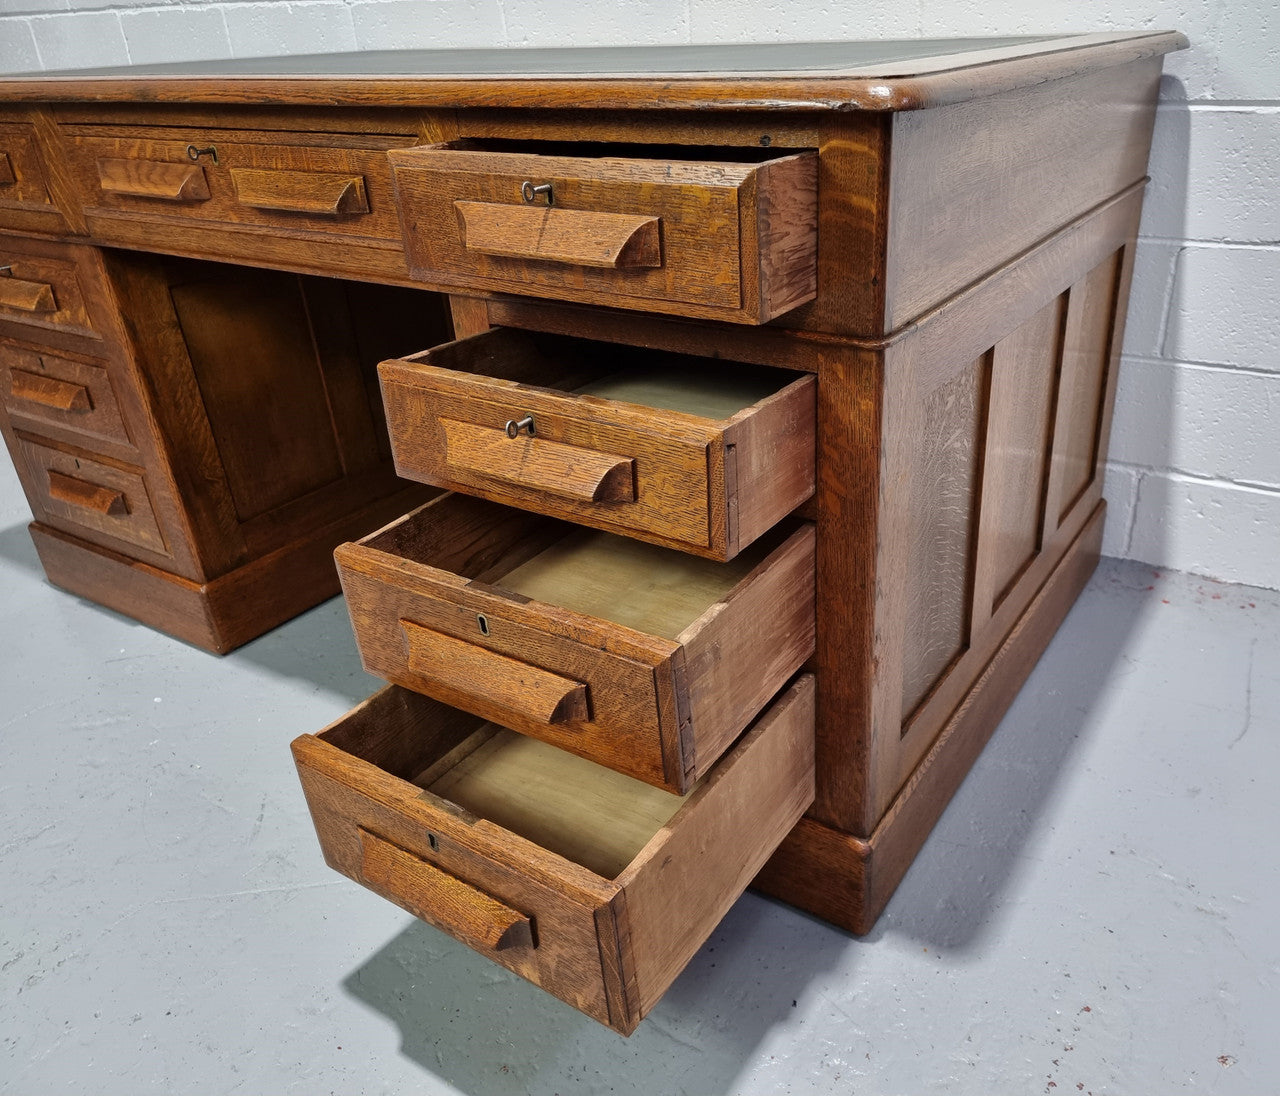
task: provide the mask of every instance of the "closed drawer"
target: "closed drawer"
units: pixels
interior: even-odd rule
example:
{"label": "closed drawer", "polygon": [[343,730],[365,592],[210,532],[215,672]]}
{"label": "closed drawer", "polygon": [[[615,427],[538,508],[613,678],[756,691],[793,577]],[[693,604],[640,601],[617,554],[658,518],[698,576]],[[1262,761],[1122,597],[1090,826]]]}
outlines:
{"label": "closed drawer", "polygon": [[[387,148],[412,144],[413,139],[370,135],[263,133],[209,129],[173,130],[103,129],[67,129],[75,185],[88,212],[129,214],[180,230],[184,222],[216,223],[219,228],[395,241],[398,248],[399,227],[391,195]],[[110,224],[95,223],[95,235],[111,239]]]}
{"label": "closed drawer", "polygon": [[367,671],[671,791],[682,792],[704,773],[814,650],[814,531],[805,523],[775,530],[729,564],[717,563],[454,494],[439,497],[361,542],[339,546],[335,557],[362,658]]}
{"label": "closed drawer", "polygon": [[167,547],[156,518],[142,473],[41,444],[19,434],[15,456],[26,466],[24,478],[37,519],[111,548],[121,542],[167,555]]}
{"label": "closed drawer", "polygon": [[403,477],[448,487],[716,559],[730,559],[808,498],[814,490],[816,378],[779,370],[498,328],[409,358],[381,363],[380,375],[397,472]]}
{"label": "closed drawer", "polygon": [[60,330],[79,335],[96,336],[87,308],[75,261],[15,250],[0,239],[0,321],[9,321],[27,326]]}
{"label": "closed drawer", "polygon": [[388,688],[322,732],[293,742],[294,756],[326,861],[333,867],[597,1020],[628,1035],[659,999],[814,798],[814,680],[804,675],[778,699],[707,778],[683,800],[398,688]]}
{"label": "closed drawer", "polygon": [[30,123],[12,122],[0,122],[0,224],[12,224],[16,227],[21,227],[5,215],[11,211],[28,210],[46,211],[53,205],[45,183],[34,127]]}
{"label": "closed drawer", "polygon": [[78,440],[96,440],[132,445],[105,362],[81,360],[0,342],[0,399],[16,425],[59,433]]}
{"label": "closed drawer", "polygon": [[623,147],[594,155],[508,151],[441,145],[390,152],[407,255],[413,276],[436,283],[749,323],[766,322],[815,297],[817,153],[807,152],[767,159],[757,150],[688,150],[673,158],[646,158],[646,150]]}

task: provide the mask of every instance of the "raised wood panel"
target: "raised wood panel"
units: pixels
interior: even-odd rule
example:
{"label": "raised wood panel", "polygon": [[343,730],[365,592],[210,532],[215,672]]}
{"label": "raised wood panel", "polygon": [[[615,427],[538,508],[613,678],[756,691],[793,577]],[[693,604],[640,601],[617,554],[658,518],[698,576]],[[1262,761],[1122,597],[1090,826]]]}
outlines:
{"label": "raised wood panel", "polygon": [[201,267],[169,291],[214,436],[238,518],[244,522],[337,479],[343,470],[302,295],[296,279],[268,272],[222,267]]}
{"label": "raised wood panel", "polygon": [[986,353],[924,397],[909,499],[910,523],[907,548],[901,717],[905,720],[968,642],[970,568],[976,531],[981,448],[991,357]]}
{"label": "raised wood panel", "polygon": [[1040,548],[1045,490],[1067,300],[1063,293],[993,347],[992,374],[985,448],[979,539],[975,564],[972,628],[976,631],[985,624],[995,606]]}
{"label": "raised wood panel", "polygon": [[1054,461],[1058,464],[1054,518],[1060,523],[1093,477],[1097,461],[1097,449],[1116,314],[1122,251],[1116,251],[1072,288],[1069,301],[1068,320],[1064,347],[1058,421],[1054,445]]}

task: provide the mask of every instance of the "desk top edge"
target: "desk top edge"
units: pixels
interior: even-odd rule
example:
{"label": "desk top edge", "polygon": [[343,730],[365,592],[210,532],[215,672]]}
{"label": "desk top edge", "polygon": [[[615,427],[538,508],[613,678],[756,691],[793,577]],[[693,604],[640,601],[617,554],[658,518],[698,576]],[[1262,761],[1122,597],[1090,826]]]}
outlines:
{"label": "desk top edge", "polygon": [[[1005,38],[930,40],[926,42],[794,43],[707,47],[629,47],[558,50],[408,51],[232,61],[0,76],[0,102],[144,102],[431,108],[502,107],[615,110],[816,111],[905,111],[940,106],[1114,66],[1187,48],[1187,38],[1176,30]],[[826,66],[854,47],[871,47],[882,56],[861,63]],[[386,72],[393,56],[426,68],[434,61],[447,72]],[[385,71],[360,72],[361,62],[376,60]],[[466,72],[467,61],[492,71]],[[802,54],[809,58],[804,66],[793,62]],[[510,69],[492,72],[498,60]],[[293,72],[271,72],[275,63]],[[665,59],[679,61],[666,72]],[[906,56],[893,57],[893,46]]]}

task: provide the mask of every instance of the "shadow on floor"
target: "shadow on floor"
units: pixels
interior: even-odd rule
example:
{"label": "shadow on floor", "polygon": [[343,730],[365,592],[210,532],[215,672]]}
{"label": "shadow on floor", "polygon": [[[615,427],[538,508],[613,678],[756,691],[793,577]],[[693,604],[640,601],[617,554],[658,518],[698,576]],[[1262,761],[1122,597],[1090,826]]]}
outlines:
{"label": "shadow on floor", "polygon": [[0,558],[14,564],[21,570],[32,574],[43,580],[44,574],[35,548],[25,523],[0,529]]}
{"label": "shadow on floor", "polygon": [[[337,595],[223,657],[229,666],[246,663],[255,665],[281,678],[309,683],[353,706],[369,696],[385,683],[363,672],[344,601]],[[48,583],[25,523],[0,529],[0,559],[44,583]],[[148,629],[145,625],[89,599],[60,591],[62,597],[73,598],[80,604],[131,629]],[[215,659],[219,658],[173,636],[163,638]]]}
{"label": "shadow on floor", "polygon": [[992,923],[1022,857],[1030,856],[1036,826],[1082,739],[1093,731],[1104,694],[1123,667],[1123,648],[1147,611],[1150,568],[1105,559],[929,840],[873,932],[861,940],[753,893],[740,901],[630,1040],[619,1037],[416,921],[343,982],[347,991],[398,1025],[404,1055],[466,1092],[533,1092],[542,1073],[550,1084],[586,1062],[606,1060],[644,1078],[647,1091],[719,1092],[731,1088],[740,1065],[776,1026],[785,1025],[793,1003],[839,966],[841,979],[857,978],[858,951],[892,934],[942,948],[971,948]]}
{"label": "shadow on floor", "polygon": [[867,942],[872,943],[889,933],[940,947],[964,948],[977,943],[1010,885],[1020,859],[1035,853],[1027,847],[1057,785],[1072,768],[1071,758],[1088,735],[1096,732],[1099,705],[1118,674],[1126,673],[1122,654],[1129,639],[1150,608],[1150,566],[1105,558],[927,841]]}
{"label": "shadow on floor", "polygon": [[353,707],[384,686],[386,682],[364,673],[344,600],[335,596],[223,657],[229,662],[253,664],[279,677],[309,682],[319,689],[335,695]]}
{"label": "shadow on floor", "polygon": [[619,1091],[718,1093],[733,1090],[736,1075],[774,1028],[787,1024],[798,999],[817,976],[839,965],[843,975],[855,968],[859,941],[760,896],[748,895],[738,902],[668,992],[629,1039],[616,1034],[425,925],[414,921],[343,983],[349,993],[392,1021],[400,1029],[402,1053],[432,1074],[467,1093],[500,1094],[563,1090],[566,1079],[604,1062],[619,1070],[615,1076],[580,1076],[586,1090],[604,1090],[616,1084]]}

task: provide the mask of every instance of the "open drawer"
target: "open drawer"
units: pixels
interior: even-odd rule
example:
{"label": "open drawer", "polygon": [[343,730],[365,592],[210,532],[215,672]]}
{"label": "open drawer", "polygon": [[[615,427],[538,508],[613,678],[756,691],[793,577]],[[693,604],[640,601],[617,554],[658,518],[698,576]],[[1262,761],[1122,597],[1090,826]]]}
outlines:
{"label": "open drawer", "polygon": [[683,800],[399,688],[387,688],[316,736],[304,735],[293,743],[294,757],[327,864],[617,1031],[629,1034],[670,985],[814,798],[814,679],[803,675],[762,715],[729,755]]}
{"label": "open drawer", "polygon": [[397,473],[404,477],[451,488],[716,559],[730,559],[802,503],[814,490],[816,377],[783,370],[508,329],[496,329],[406,358],[381,363],[380,376]]}
{"label": "open drawer", "polygon": [[489,148],[464,142],[389,151],[410,273],[426,282],[748,323],[765,323],[816,296],[817,154],[812,151],[784,154],[758,148],[681,149],[599,144],[501,143]]}
{"label": "open drawer", "polygon": [[367,671],[645,781],[681,794],[716,761],[767,701],[798,670],[814,649],[814,530],[802,522],[780,527],[730,563],[717,563],[454,494],[439,497],[358,543],[341,545],[335,555],[361,656]]}

